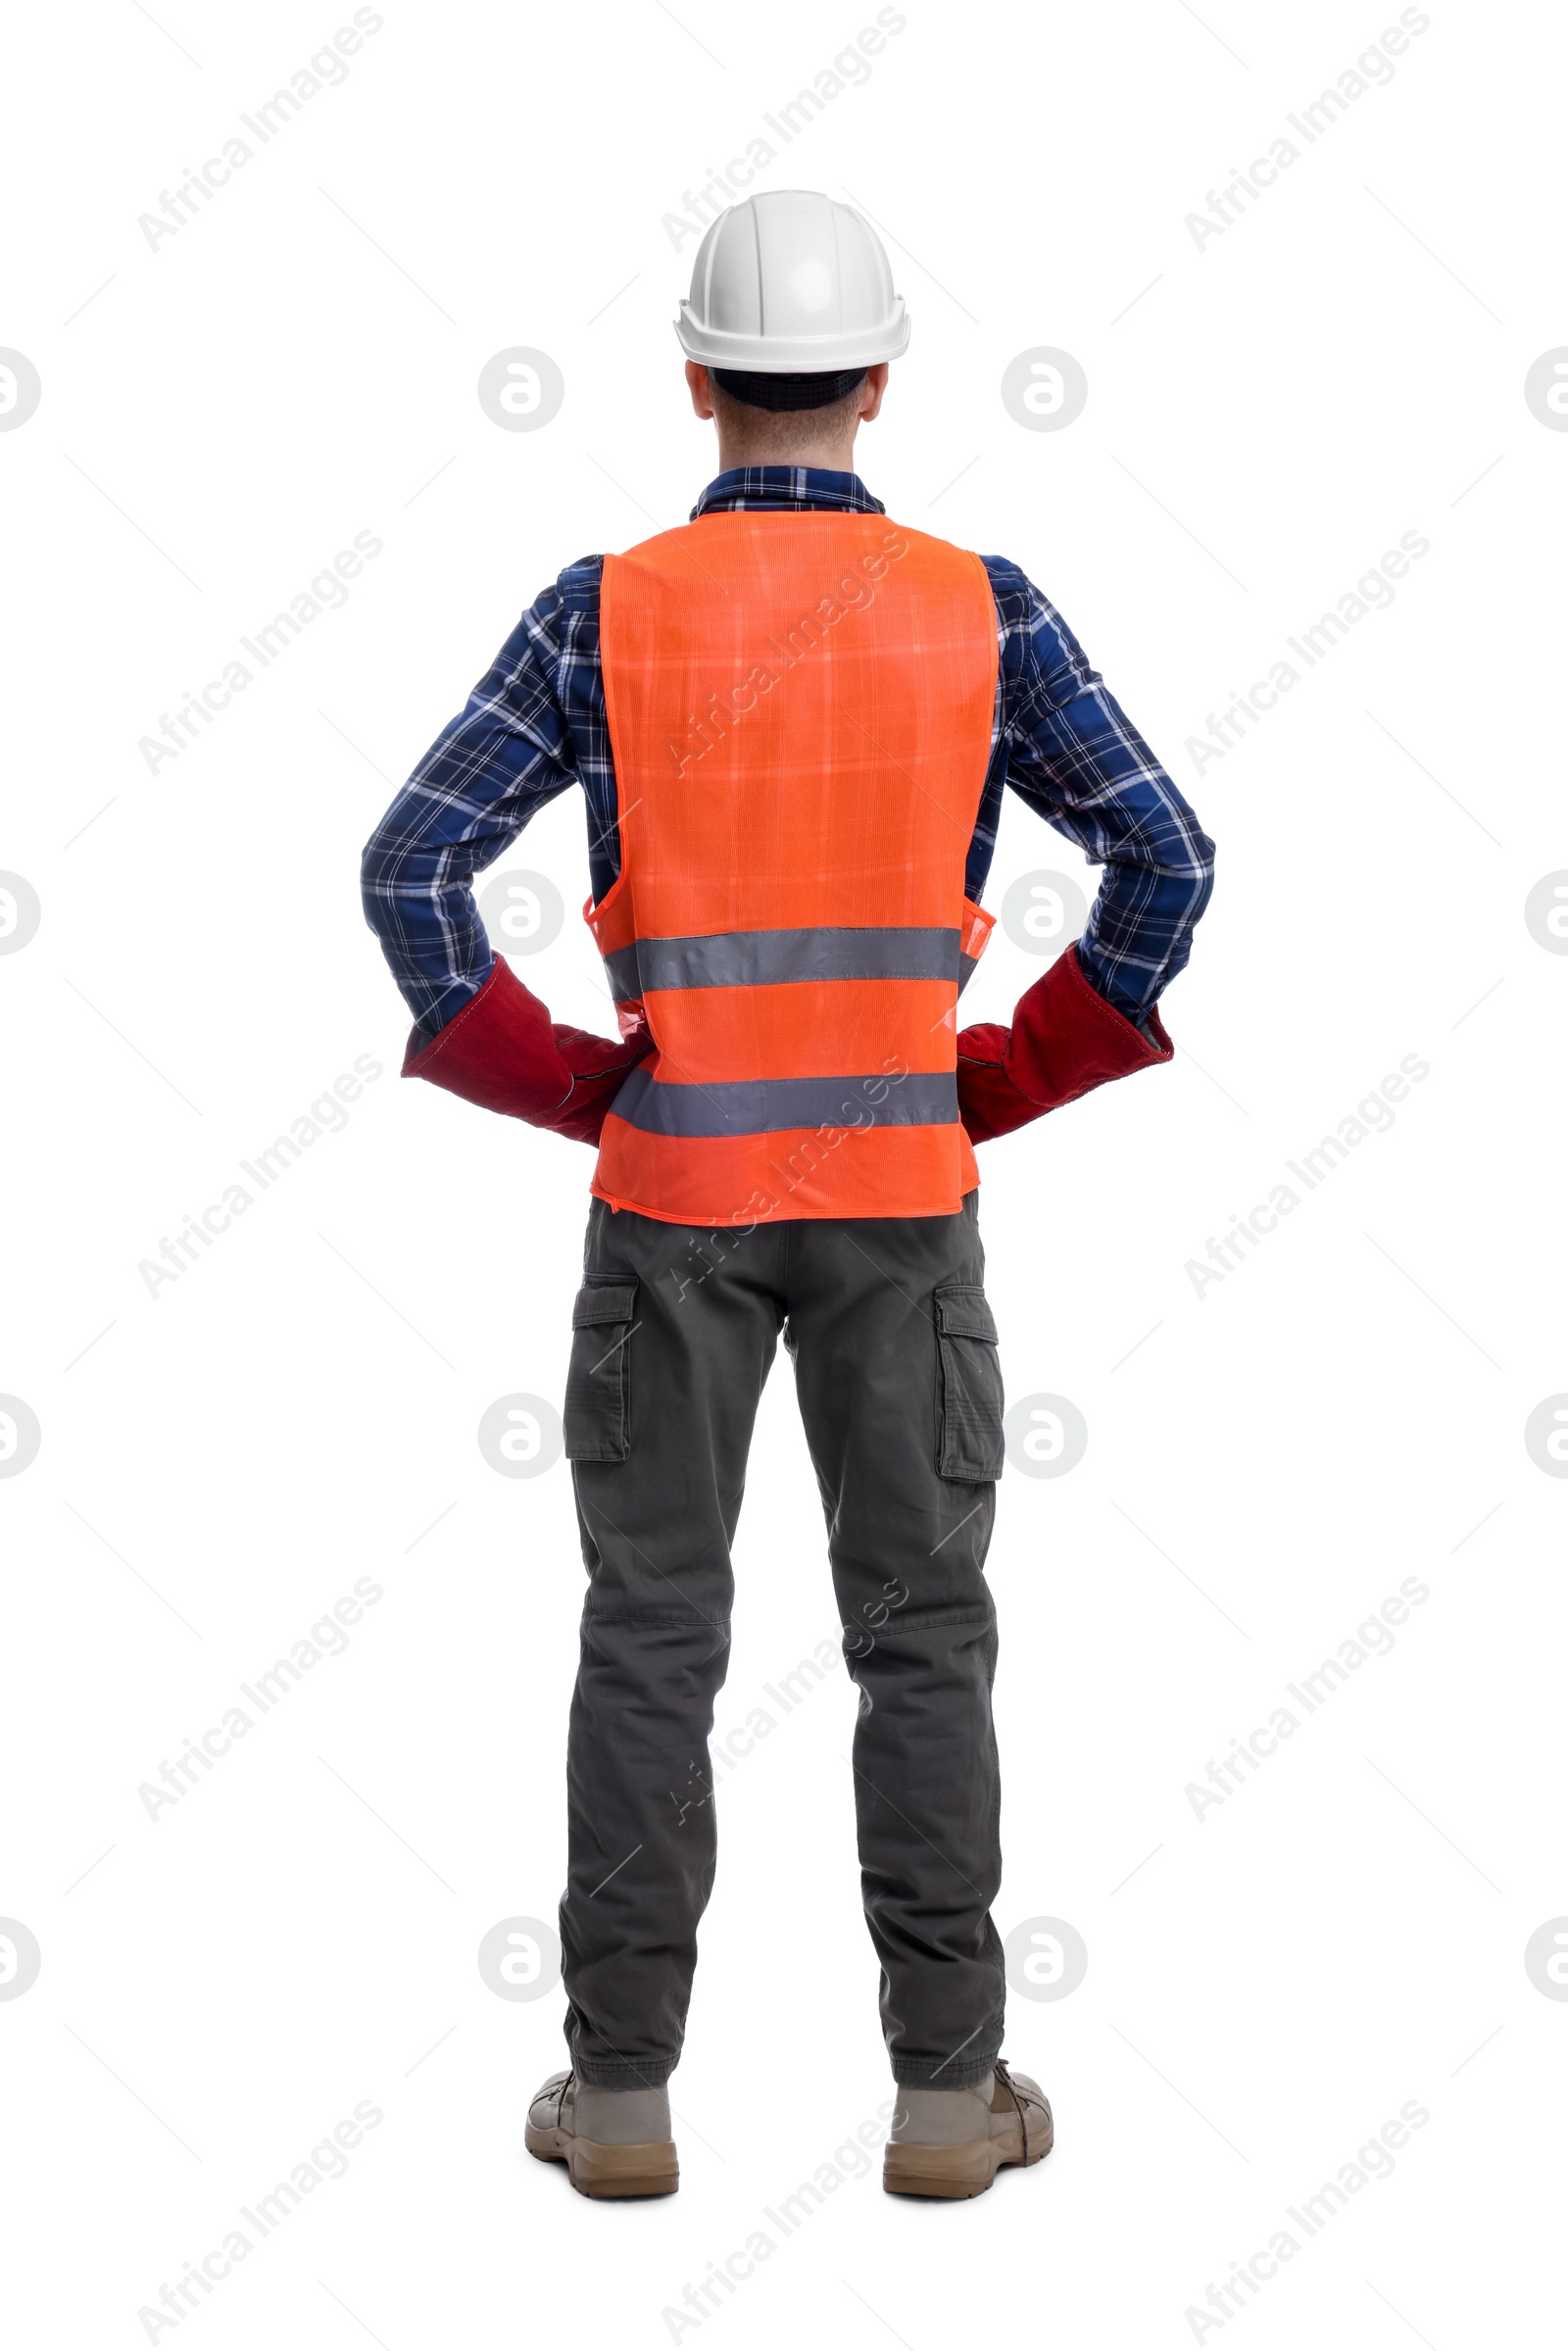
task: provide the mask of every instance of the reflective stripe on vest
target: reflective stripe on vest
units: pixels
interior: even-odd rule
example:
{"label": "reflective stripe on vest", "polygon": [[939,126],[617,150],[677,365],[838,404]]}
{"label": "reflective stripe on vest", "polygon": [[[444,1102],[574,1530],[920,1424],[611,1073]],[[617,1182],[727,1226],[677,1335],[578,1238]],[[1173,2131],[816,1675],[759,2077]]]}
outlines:
{"label": "reflective stripe on vest", "polygon": [[872,514],[720,513],[604,562],[601,611],[605,686],[617,783],[621,871],[603,902],[586,909],[625,1029],[645,1017],[656,1048],[624,1083],[605,1123],[592,1190],[615,1205],[675,1222],[713,1226],[777,1218],[951,1214],[979,1178],[956,1109],[955,1004],[992,924],[963,895],[964,871],[989,759],[997,667],[997,622],[989,581],[978,558]]}

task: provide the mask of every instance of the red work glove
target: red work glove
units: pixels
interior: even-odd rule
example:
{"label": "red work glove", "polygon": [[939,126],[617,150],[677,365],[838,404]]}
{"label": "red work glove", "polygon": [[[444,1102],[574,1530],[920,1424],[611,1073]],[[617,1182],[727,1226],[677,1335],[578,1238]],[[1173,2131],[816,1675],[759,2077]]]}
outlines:
{"label": "red work glove", "polygon": [[417,1027],[411,1034],[401,1075],[426,1079],[475,1104],[595,1146],[611,1102],[629,1070],[652,1050],[653,1040],[644,1023],[628,1038],[612,1041],[552,1022],[548,1007],[520,983],[505,960],[498,957],[486,981],[459,1013],[428,1042]]}
{"label": "red work glove", "polygon": [[961,1120],[973,1144],[1005,1134],[1105,1083],[1140,1068],[1170,1061],[1174,1052],[1155,1009],[1146,1015],[1154,1045],[1092,987],[1079,966],[1075,948],[1069,949],[1018,1002],[1011,1028],[984,1023],[961,1031],[957,1040],[957,1085]]}

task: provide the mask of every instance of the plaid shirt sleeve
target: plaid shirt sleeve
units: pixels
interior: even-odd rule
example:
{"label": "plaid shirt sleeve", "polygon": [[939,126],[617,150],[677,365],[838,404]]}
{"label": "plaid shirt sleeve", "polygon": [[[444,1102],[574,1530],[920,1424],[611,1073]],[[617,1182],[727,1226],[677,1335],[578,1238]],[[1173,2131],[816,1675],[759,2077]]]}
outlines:
{"label": "plaid shirt sleeve", "polygon": [[976,900],[994,850],[1003,787],[1007,786],[1105,872],[1077,951],[1081,969],[1099,993],[1136,1023],[1188,961],[1192,932],[1212,891],[1214,848],[1183,795],[1108,692],[1062,617],[1017,566],[999,558],[985,557],[998,611],[1000,666],[996,743],[970,859],[969,896]]}
{"label": "plaid shirt sleeve", "polygon": [[442,732],[392,804],[363,853],[362,889],[365,913],[416,1023],[432,1035],[458,1012],[488,977],[494,959],[474,904],[471,881],[514,841],[537,810],[575,781],[588,786],[592,826],[597,741],[591,713],[574,710],[584,691],[602,711],[598,650],[599,557],[571,567],[526,611],[462,711]]}

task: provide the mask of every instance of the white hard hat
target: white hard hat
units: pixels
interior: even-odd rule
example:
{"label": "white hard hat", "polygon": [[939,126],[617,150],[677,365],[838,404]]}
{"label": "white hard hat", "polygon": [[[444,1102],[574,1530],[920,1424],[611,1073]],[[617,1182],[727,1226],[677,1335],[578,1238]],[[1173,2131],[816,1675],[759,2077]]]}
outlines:
{"label": "white hard hat", "polygon": [[910,325],[902,297],[896,296],[888,258],[875,232],[858,212],[818,192],[780,189],[752,196],[723,212],[710,227],[696,256],[690,297],[682,303],[674,329],[687,358],[712,367],[755,372],[824,373],[890,361],[906,351]]}

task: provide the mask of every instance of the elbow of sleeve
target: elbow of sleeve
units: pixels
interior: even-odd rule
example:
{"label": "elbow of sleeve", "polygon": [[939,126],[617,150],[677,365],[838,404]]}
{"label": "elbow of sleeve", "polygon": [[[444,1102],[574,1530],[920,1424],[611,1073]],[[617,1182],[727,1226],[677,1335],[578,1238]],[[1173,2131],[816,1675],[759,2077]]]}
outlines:
{"label": "elbow of sleeve", "polygon": [[379,935],[382,926],[379,919],[384,863],[384,856],[380,836],[377,832],[366,845],[361,857],[359,871],[361,904],[367,925]]}

